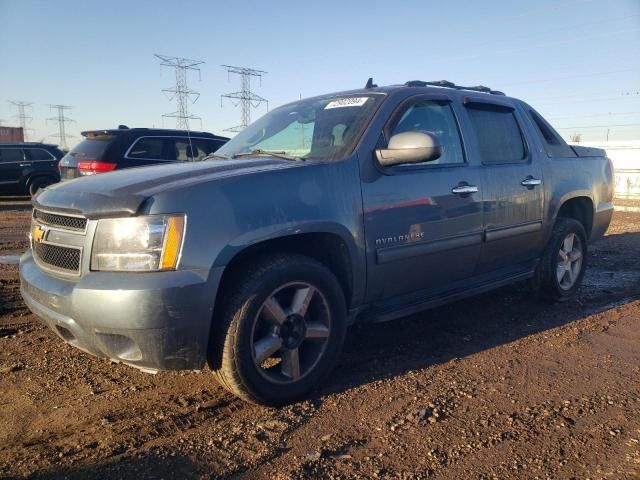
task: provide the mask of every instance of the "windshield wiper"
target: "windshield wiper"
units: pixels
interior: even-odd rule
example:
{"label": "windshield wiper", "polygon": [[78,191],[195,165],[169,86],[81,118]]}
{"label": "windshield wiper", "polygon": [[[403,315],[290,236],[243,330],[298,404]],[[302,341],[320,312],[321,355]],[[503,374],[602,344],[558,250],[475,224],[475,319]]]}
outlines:
{"label": "windshield wiper", "polygon": [[287,160],[293,160],[295,161],[302,160],[305,158],[288,155],[283,151],[271,151],[259,149],[255,149],[250,151],[236,153],[230,158],[234,159],[249,156],[271,156]]}
{"label": "windshield wiper", "polygon": [[205,160],[217,159],[221,159],[226,160],[231,159],[227,156],[222,155],[211,153],[213,154],[209,154],[202,158],[203,162]]}

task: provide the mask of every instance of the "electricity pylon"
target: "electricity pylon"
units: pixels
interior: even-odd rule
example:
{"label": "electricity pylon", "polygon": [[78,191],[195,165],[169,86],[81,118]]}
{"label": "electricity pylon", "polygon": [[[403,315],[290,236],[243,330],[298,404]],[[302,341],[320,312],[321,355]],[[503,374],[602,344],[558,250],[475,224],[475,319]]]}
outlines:
{"label": "electricity pylon", "polygon": [[59,144],[64,150],[68,149],[66,139],[75,137],[66,133],[65,123],[71,122],[75,121],[65,116],[64,113],[65,110],[69,110],[73,107],[66,105],[57,104],[53,105],[49,105],[51,109],[57,111],[57,116],[46,119],[49,121],[53,121],[58,123],[58,133],[49,135],[50,136],[59,138]]}
{"label": "electricity pylon", "polygon": [[221,107],[223,98],[229,98],[236,107],[239,103],[241,107],[241,121],[240,125],[231,128],[225,129],[225,131],[236,132],[242,131],[250,122],[250,113],[251,107],[256,108],[262,103],[266,103],[268,108],[268,100],[252,92],[250,83],[251,77],[257,77],[261,80],[263,75],[267,74],[267,72],[244,67],[240,67],[227,65],[220,65],[227,70],[228,74],[234,73],[240,75],[241,79],[241,90],[236,92],[221,95]]}
{"label": "electricity pylon", "polygon": [[187,76],[187,70],[197,70],[200,76],[200,68],[197,67],[205,62],[178,57],[174,57],[155,54],[156,57],[161,60],[161,66],[170,67],[174,69],[175,75],[175,86],[161,90],[168,95],[170,100],[176,99],[177,107],[176,111],[162,115],[163,119],[166,117],[176,118],[176,127],[179,129],[189,129],[189,120],[200,120],[201,124],[201,117],[189,113],[188,108],[189,101],[193,98],[191,103],[195,103],[200,96],[199,92],[193,90],[188,87]]}

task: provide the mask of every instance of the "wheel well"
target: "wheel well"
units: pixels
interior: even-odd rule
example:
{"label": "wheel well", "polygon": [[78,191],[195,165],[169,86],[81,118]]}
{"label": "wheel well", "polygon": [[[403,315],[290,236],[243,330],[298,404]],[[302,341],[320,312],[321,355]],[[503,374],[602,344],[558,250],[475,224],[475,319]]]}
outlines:
{"label": "wheel well", "polygon": [[318,261],[330,270],[337,278],[343,291],[348,306],[350,304],[353,287],[353,279],[350,256],[347,245],[338,235],[329,233],[308,233],[282,237],[264,241],[250,246],[235,255],[225,268],[221,281],[219,291],[223,291],[225,286],[233,282],[236,278],[241,277],[245,265],[255,262],[258,257],[275,253],[288,253],[305,255]]}
{"label": "wheel well", "polygon": [[38,179],[49,179],[54,181],[55,182],[57,181],[56,177],[52,175],[40,173],[30,176],[26,182],[27,187],[30,187],[33,182]]}
{"label": "wheel well", "polygon": [[590,236],[593,222],[593,204],[590,198],[586,197],[576,197],[565,202],[561,207],[556,217],[573,218],[581,222],[589,239]]}

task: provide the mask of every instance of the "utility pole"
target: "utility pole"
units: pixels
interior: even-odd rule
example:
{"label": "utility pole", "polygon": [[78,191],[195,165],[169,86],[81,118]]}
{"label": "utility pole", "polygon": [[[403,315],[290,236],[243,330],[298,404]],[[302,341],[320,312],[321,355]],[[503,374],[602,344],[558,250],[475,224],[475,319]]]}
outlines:
{"label": "utility pole", "polygon": [[19,120],[20,127],[22,127],[25,141],[27,140],[28,136],[27,132],[31,132],[32,129],[27,128],[27,124],[32,120],[32,117],[26,115],[26,107],[32,107],[33,103],[29,102],[19,101],[9,101],[10,104],[18,108],[18,113],[16,116]]}
{"label": "utility pole", "polygon": [[179,129],[189,129],[189,119],[199,120],[202,125],[201,117],[189,113],[188,108],[189,101],[193,98],[191,103],[195,103],[200,95],[197,91],[190,89],[187,82],[187,71],[192,70],[198,71],[200,79],[200,69],[198,66],[206,62],[178,57],[174,57],[155,54],[155,57],[161,60],[161,66],[173,68],[175,73],[175,86],[161,90],[168,95],[170,101],[176,98],[177,107],[176,111],[162,115],[163,119],[166,117],[176,118],[176,127]]}
{"label": "utility pole", "polygon": [[250,113],[251,107],[256,108],[262,103],[266,103],[268,108],[268,101],[264,98],[259,96],[251,91],[251,77],[258,77],[261,83],[262,78],[267,72],[249,68],[226,65],[220,65],[227,70],[228,75],[232,73],[240,75],[241,79],[241,90],[236,92],[221,95],[221,107],[223,98],[229,98],[235,106],[240,104],[241,108],[241,121],[240,125],[224,130],[231,132],[241,132],[250,122]]}
{"label": "utility pole", "polygon": [[58,123],[58,133],[49,135],[50,136],[59,138],[59,144],[62,149],[68,150],[68,146],[66,140],[75,136],[66,133],[65,123],[75,121],[63,115],[65,110],[69,110],[73,107],[59,104],[55,104],[53,105],[49,105],[50,108],[57,111],[57,116],[46,119],[49,121],[53,121]]}

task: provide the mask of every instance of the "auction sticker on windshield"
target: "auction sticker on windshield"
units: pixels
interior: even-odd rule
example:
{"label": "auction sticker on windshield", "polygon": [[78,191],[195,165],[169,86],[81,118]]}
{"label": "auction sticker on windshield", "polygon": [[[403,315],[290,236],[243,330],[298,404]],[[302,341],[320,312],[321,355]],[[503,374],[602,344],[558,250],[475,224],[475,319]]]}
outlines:
{"label": "auction sticker on windshield", "polygon": [[331,101],[325,106],[325,110],[335,108],[361,106],[365,104],[369,97],[349,97],[347,98],[343,98]]}

